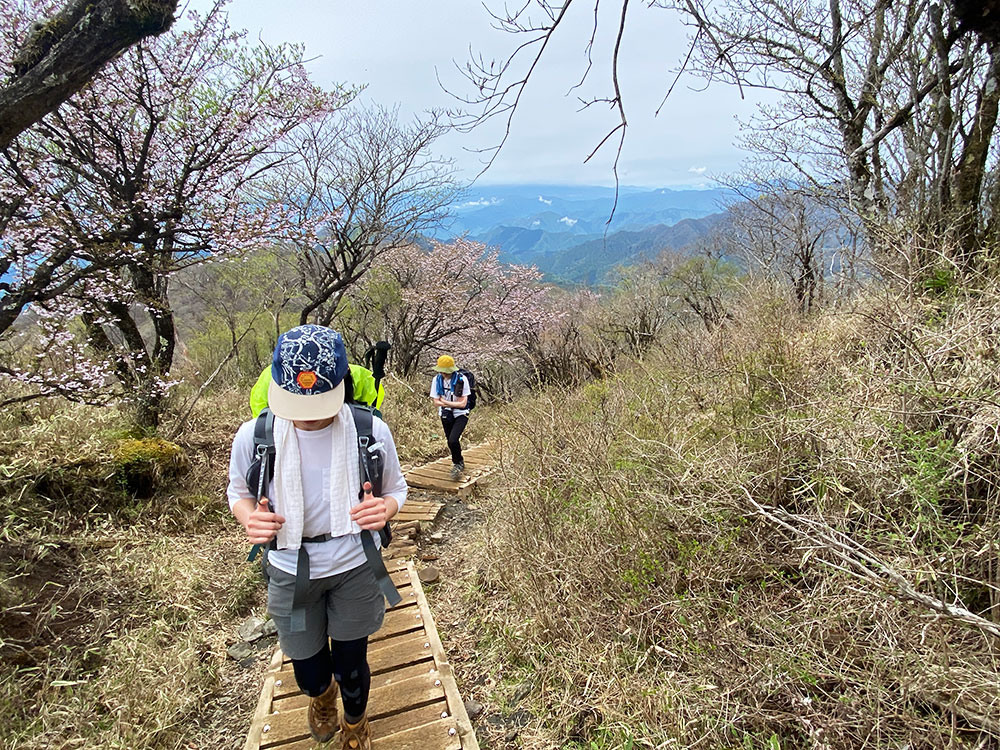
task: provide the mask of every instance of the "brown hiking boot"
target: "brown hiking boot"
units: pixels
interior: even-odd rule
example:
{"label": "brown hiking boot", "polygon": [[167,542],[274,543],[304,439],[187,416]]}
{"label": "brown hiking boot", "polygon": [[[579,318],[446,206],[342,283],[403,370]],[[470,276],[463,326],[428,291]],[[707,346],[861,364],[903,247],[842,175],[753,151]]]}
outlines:
{"label": "brown hiking boot", "polygon": [[339,690],[335,680],[322,695],[318,697],[311,698],[308,709],[308,724],[312,738],[318,742],[327,742],[333,738],[338,726],[338,707],[337,702]]}
{"label": "brown hiking boot", "polygon": [[341,750],[371,750],[371,740],[369,724],[366,715],[357,724],[350,724],[345,721],[341,724],[342,740]]}

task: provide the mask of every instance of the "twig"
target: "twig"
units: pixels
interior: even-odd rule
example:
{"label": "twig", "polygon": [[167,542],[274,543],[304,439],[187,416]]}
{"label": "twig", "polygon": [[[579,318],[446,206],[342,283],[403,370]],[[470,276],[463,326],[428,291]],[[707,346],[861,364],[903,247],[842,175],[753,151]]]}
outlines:
{"label": "twig", "polygon": [[[822,522],[788,513],[782,509],[760,505],[746,489],[742,488],[749,502],[756,512],[774,524],[821,547],[844,565],[839,565],[817,557],[823,563],[897,593],[904,598],[922,605],[951,619],[976,628],[1000,639],[1000,626],[962,607],[948,603],[919,591],[903,576],[868,552],[856,541]],[[810,526],[809,530],[803,529],[802,525]]]}
{"label": "twig", "polygon": [[255,321],[259,314],[259,312],[253,318],[248,326],[244,331],[237,339],[230,350],[216,368],[201,386],[180,418],[167,439],[173,441],[178,437],[191,413],[194,407],[209,386],[236,352],[239,345],[243,339],[252,329]]}

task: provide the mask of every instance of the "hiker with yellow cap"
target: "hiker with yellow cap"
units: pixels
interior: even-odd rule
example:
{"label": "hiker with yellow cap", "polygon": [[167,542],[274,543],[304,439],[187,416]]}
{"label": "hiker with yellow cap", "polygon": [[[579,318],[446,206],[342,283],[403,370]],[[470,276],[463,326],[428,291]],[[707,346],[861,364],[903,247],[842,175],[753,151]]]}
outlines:
{"label": "hiker with yellow cap", "polygon": [[433,369],[438,373],[432,380],[429,394],[435,404],[439,409],[439,414],[453,462],[450,478],[456,481],[461,478],[465,468],[460,441],[461,436],[468,422],[469,408],[469,395],[472,389],[467,377],[456,365],[453,357],[449,355],[441,355]]}

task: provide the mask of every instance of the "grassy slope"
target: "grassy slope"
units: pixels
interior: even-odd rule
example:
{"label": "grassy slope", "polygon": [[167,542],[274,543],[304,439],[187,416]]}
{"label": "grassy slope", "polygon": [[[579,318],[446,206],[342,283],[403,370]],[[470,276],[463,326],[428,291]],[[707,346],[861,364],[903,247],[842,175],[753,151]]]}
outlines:
{"label": "grassy slope", "polygon": [[[487,519],[477,545],[464,556],[474,567],[439,597],[452,602],[447,618],[464,624],[451,635],[475,656],[461,668],[476,697],[498,712],[497,724],[521,724],[518,743],[532,748],[711,747],[934,747],[995,746],[1000,740],[1000,641],[976,628],[957,624],[892,594],[896,588],[836,569],[845,565],[815,543],[762,517],[754,501],[807,532],[819,522],[846,534],[929,596],[965,606],[995,623],[1000,619],[1000,510],[997,503],[997,294],[991,290],[976,298],[921,302],[891,299],[862,301],[856,312],[837,311],[803,322],[766,295],[744,306],[729,325],[710,336],[678,332],[643,360],[580,390],[529,395],[495,427],[503,442],[505,471],[484,503]],[[505,747],[512,735],[501,732],[489,747]]]}
{"label": "grassy slope", "polygon": [[[996,405],[998,294],[988,289],[973,299],[867,300],[854,312],[835,312],[803,322],[766,294],[746,303],[727,326],[711,335],[677,331],[641,361],[624,363],[616,376],[573,390],[528,394],[506,409],[479,411],[468,438],[499,441],[505,466],[480,502],[485,520],[461,556],[465,567],[432,593],[466,690],[484,702],[500,730],[482,725],[488,747],[952,747],[997,744],[997,639],[935,615],[828,565],[829,554],[761,517],[749,499],[785,511],[796,524],[819,519],[848,534],[927,593],[997,619],[998,538]],[[108,478],[107,455],[122,430],[111,413],[75,409],[22,425],[0,455],[4,491],[0,591],[0,747],[116,747],[121,748],[238,747],[259,686],[258,672],[224,659],[237,623],[262,601],[253,571],[238,563],[246,547],[222,504],[228,440],[243,415],[242,392],[202,402],[183,439],[189,471],[150,502],[127,501]],[[444,454],[425,395],[426,383],[393,383],[389,414],[404,463]]]}

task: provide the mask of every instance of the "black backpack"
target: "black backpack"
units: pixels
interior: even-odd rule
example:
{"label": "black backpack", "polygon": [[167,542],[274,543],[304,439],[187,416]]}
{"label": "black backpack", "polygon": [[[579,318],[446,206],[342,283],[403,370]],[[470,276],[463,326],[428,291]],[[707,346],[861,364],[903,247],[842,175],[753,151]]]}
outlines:
{"label": "black backpack", "polygon": [[[470,411],[476,407],[478,392],[474,374],[469,370],[460,368],[452,374],[452,380],[455,384],[453,388],[453,393],[456,398],[460,398],[464,395],[463,391],[464,387],[460,376],[464,376],[469,384],[469,389],[468,400],[464,408]],[[444,393],[443,380],[444,375],[438,375],[442,380],[440,387],[440,391]]]}
{"label": "black backpack", "polygon": [[[456,372],[461,376],[464,376],[467,380],[469,384],[469,389],[468,400],[466,406],[470,411],[476,407],[478,392],[474,374],[470,371],[466,369],[460,369]],[[460,393],[459,396],[464,395]]]}

